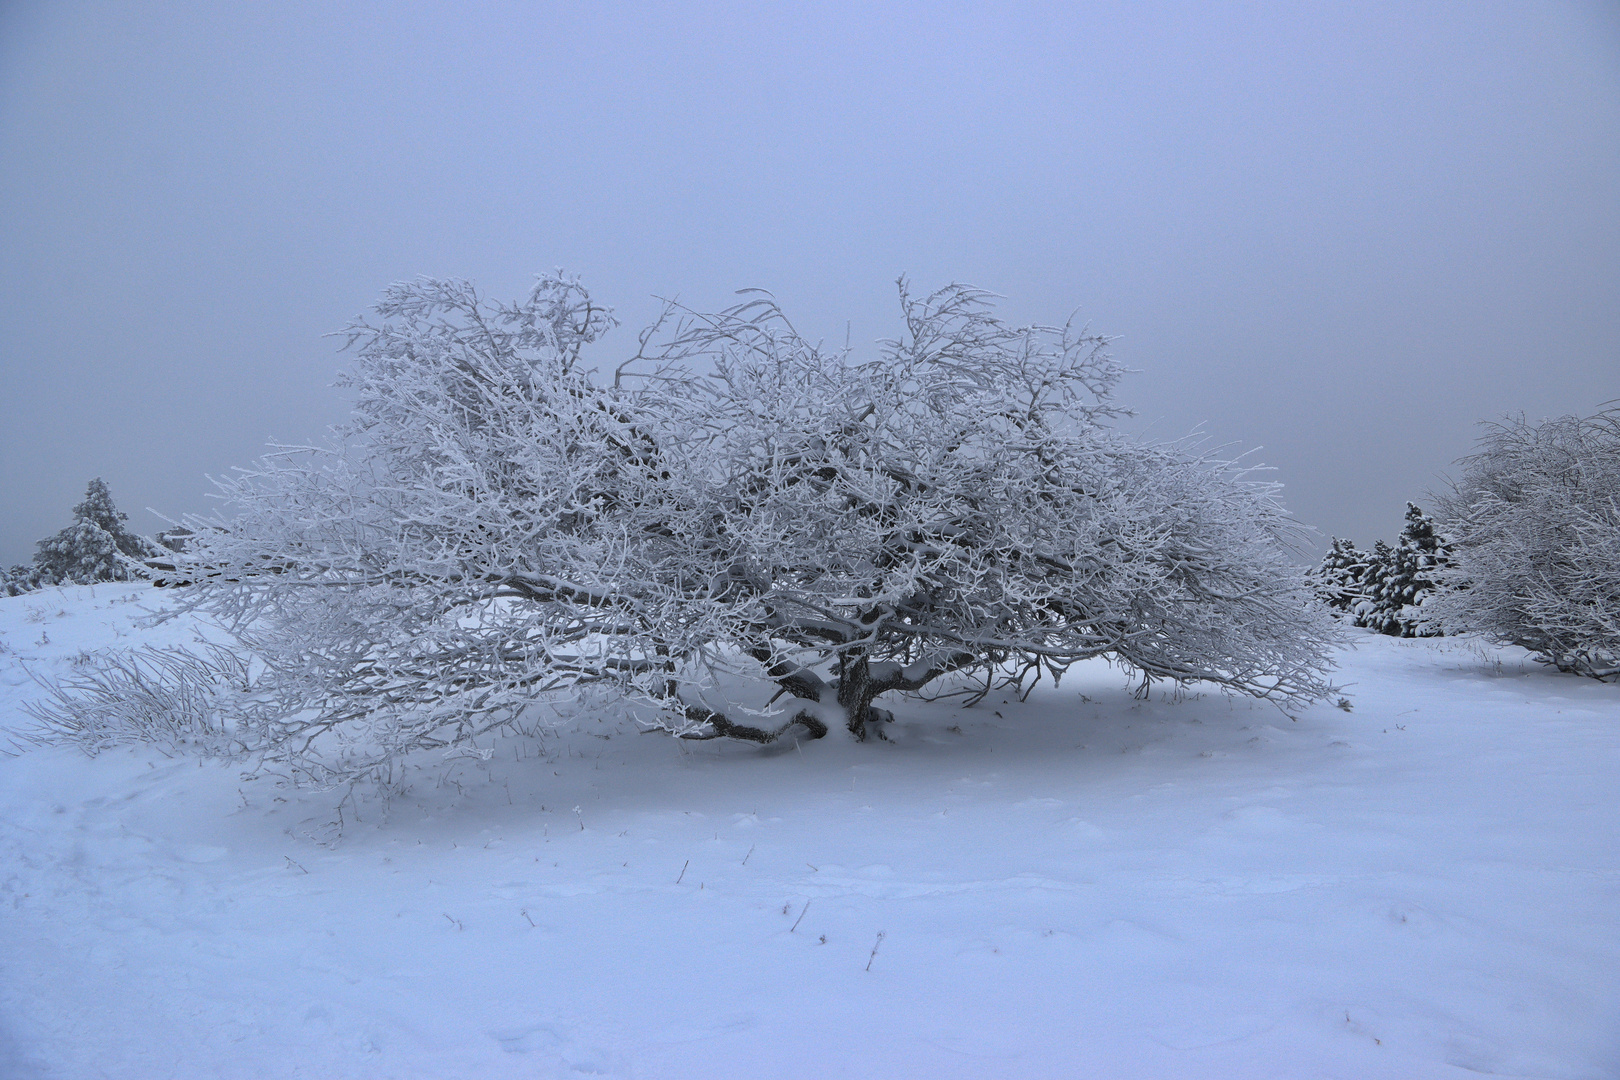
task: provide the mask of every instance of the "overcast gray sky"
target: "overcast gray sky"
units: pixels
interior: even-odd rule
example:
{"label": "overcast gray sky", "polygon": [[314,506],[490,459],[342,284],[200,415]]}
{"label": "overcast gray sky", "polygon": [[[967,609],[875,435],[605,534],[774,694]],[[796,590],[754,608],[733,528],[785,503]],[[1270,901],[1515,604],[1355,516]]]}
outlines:
{"label": "overcast gray sky", "polygon": [[343,416],[333,332],[396,280],[421,275],[466,277],[507,298],[551,267],[572,269],[627,322],[599,356],[627,353],[660,294],[715,308],[745,285],[772,289],[802,329],[859,345],[894,331],[894,277],[904,271],[923,287],[960,279],[1003,294],[1012,317],[1055,322],[1077,309],[1136,373],[1120,389],[1146,429],[1168,438],[1200,426],[1215,440],[1262,448],[1296,514],[1328,534],[1394,538],[1404,508],[1467,450],[1480,417],[1588,412],[1620,394],[1620,16],[1614,3],[1184,4],[347,4],[5,4],[0,16],[0,564],[28,560],[35,540],[65,525],[90,476],[102,475],[140,532],[162,527],[146,506],[171,514],[209,509],[205,476],[251,460],[267,440],[308,441]]}

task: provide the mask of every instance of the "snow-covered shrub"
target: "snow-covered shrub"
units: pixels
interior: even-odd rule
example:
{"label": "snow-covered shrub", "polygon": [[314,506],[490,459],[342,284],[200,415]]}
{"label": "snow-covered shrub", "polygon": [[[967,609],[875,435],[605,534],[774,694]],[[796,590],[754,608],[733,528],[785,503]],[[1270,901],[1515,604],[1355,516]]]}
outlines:
{"label": "snow-covered shrub", "polygon": [[1462,460],[1466,470],[1440,501],[1441,528],[1452,544],[1452,565],[1439,576],[1448,588],[1429,603],[1431,615],[1450,631],[1472,631],[1525,647],[1560,670],[1603,679],[1620,679],[1620,409],[1609,409],[1587,418],[1568,416],[1532,424],[1522,417],[1488,425],[1475,454]]}
{"label": "snow-covered shrub", "polygon": [[143,560],[145,571],[153,585],[160,588],[190,584],[183,575],[177,573],[175,555],[186,553],[193,533],[190,528],[183,526],[174,526],[155,535],[156,547],[152,555]]}
{"label": "snow-covered shrub", "polygon": [[15,565],[8,570],[0,570],[0,596],[16,596],[37,589],[39,586],[33,566]]}
{"label": "snow-covered shrub", "polygon": [[[683,371],[713,371],[646,403],[661,430],[677,432],[690,451],[671,467],[681,504],[705,507],[703,517],[682,518],[681,542],[704,552],[731,600],[726,640],[760,662],[799,703],[796,720],[818,734],[830,718],[861,736],[888,716],[871,702],[887,690],[916,691],[951,671],[1021,687],[1088,657],[1112,655],[1148,679],[1207,680],[1237,691],[1289,702],[1320,696],[1328,628],[1309,612],[1309,587],[1285,554],[1297,531],[1270,485],[1183,447],[1142,444],[1104,428],[1119,372],[1100,339],[1069,327],[1010,327],[995,317],[986,294],[955,285],[919,299],[901,286],[904,332],[867,363],[811,345],[764,296],[717,315],[688,317],[657,357]],[[738,734],[734,725],[699,708],[686,716],[716,734]],[[752,727],[748,738],[778,734]]]}
{"label": "snow-covered shrub", "polygon": [[48,697],[22,706],[41,725],[33,735],[35,742],[71,742],[92,756],[114,746],[136,742],[151,743],[172,751],[228,757],[244,753],[264,740],[250,728],[255,711],[247,658],[239,652],[214,645],[201,654],[177,648],[122,650],[97,656],[64,681],[42,682]]}
{"label": "snow-covered shrub", "polygon": [[357,355],[344,383],[355,392],[355,419],[329,447],[284,448],[219,483],[228,510],[216,519],[192,522],[186,552],[168,556],[191,586],[178,592],[178,611],[202,609],[224,619],[265,667],[260,685],[289,705],[264,752],[321,780],[357,775],[410,749],[451,747],[508,724],[540,701],[567,704],[598,683],[626,692],[662,644],[690,653],[683,625],[701,633],[702,611],[685,616],[675,574],[636,530],[657,514],[655,447],[637,430],[622,394],[597,386],[579,364],[579,350],[613,322],[574,282],[545,279],[526,301],[509,307],[486,303],[465,283],[431,282],[395,286],[378,307],[383,323],[350,328]]}
{"label": "snow-covered shrub", "polygon": [[89,482],[85,500],[73,508],[74,522],[55,535],[38,542],[30,579],[34,587],[63,584],[87,584],[104,581],[123,581],[145,576],[144,561],[161,550],[149,540],[126,530],[127,515],[117,510],[106,484],[97,477]]}
{"label": "snow-covered shrub", "polygon": [[[427,281],[393,287],[377,309],[382,321],[350,327],[355,420],[330,447],[286,447],[220,483],[228,511],[193,527],[178,566],[180,607],[220,617],[264,667],[255,692],[283,704],[258,751],[328,780],[354,777],[412,749],[449,748],[509,724],[540,702],[557,711],[614,699],[681,737],[772,740],[794,729],[815,738],[840,725],[863,739],[886,720],[878,695],[921,690],[945,676],[1022,689],[1087,657],[1111,655],[1148,680],[1207,681],[1289,706],[1325,695],[1333,630],[1287,552],[1300,533],[1269,482],[1181,445],[1144,445],[1105,428],[1118,371],[1099,338],[1064,327],[1011,328],[995,317],[987,295],[956,285],[919,299],[901,291],[904,332],[868,361],[810,346],[763,297],[715,315],[669,309],[609,382],[592,377],[581,352],[614,322],[576,282],[554,276],[513,306],[486,302],[466,283]],[[789,697],[788,707],[749,705],[732,689],[751,679]]]}

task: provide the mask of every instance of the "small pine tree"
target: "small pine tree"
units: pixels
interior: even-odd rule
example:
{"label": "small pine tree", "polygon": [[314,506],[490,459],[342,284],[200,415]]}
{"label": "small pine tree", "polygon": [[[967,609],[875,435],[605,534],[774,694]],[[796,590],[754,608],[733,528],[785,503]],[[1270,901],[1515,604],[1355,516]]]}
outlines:
{"label": "small pine tree", "polygon": [[1435,532],[1435,520],[1414,503],[1408,502],[1403,531],[1396,549],[1396,563],[1389,587],[1389,596],[1395,618],[1400,624],[1400,636],[1439,636],[1440,630],[1424,620],[1421,608],[1427,598],[1437,590],[1436,572],[1447,565],[1449,558],[1444,540]]}
{"label": "small pine tree", "polygon": [[130,561],[150,558],[160,550],[152,542],[127,530],[124,525],[128,516],[117,510],[106,484],[99,477],[90,481],[85,500],[75,507],[73,524],[51,537],[38,542],[32,574],[37,586],[69,583],[84,584],[100,581],[129,581],[139,572],[131,569]]}
{"label": "small pine tree", "polygon": [[1360,595],[1351,606],[1354,625],[1373,629],[1381,633],[1389,633],[1391,610],[1389,604],[1390,583],[1395,571],[1396,551],[1383,541],[1378,540],[1368,558],[1368,567],[1363,577]]}
{"label": "small pine tree", "polygon": [[1340,550],[1338,540],[1317,573],[1327,603],[1352,613],[1355,625],[1371,628],[1383,634],[1401,637],[1436,636],[1441,632],[1423,617],[1422,603],[1437,590],[1435,574],[1449,562],[1445,541],[1436,533],[1434,520],[1417,506],[1409,501],[1402,534],[1394,548],[1379,540],[1363,566],[1354,588],[1344,587],[1340,593],[1347,601],[1341,605],[1326,595],[1330,574],[1340,575],[1332,581],[1348,580],[1352,570],[1340,569],[1352,556]]}
{"label": "small pine tree", "polygon": [[1335,537],[1321,564],[1312,571],[1319,597],[1329,608],[1348,613],[1360,597],[1364,580],[1370,565],[1370,555],[1354,546],[1354,541]]}
{"label": "small pine tree", "polygon": [[1435,520],[1414,503],[1408,502],[1405,517],[1405,524],[1400,540],[1401,545],[1411,548],[1421,556],[1433,560],[1424,566],[1425,571],[1441,564],[1447,559],[1447,547],[1444,541],[1435,531]]}

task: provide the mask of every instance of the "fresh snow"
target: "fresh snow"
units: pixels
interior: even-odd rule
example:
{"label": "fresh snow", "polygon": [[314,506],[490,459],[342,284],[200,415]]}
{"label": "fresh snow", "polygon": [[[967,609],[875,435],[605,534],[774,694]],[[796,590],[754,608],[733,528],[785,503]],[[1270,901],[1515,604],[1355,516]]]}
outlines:
{"label": "fresh snow", "polygon": [[[303,790],[140,746],[89,758],[64,747],[0,758],[0,1077],[116,1078],[977,1077],[1616,1077],[1620,1069],[1620,688],[1547,671],[1522,654],[1462,640],[1395,640],[1367,634],[1340,658],[1353,712],[1323,702],[1292,721],[1267,705],[1215,695],[1134,699],[1119,670],[1093,662],[1021,702],[898,701],[892,743],[686,744],[597,722],[412,773],[410,791],[392,800]],[[0,744],[32,723],[18,706],[42,692],[27,674],[65,675],[83,650],[191,640],[194,625],[138,626],[161,591],[103,584],[0,599]]]}

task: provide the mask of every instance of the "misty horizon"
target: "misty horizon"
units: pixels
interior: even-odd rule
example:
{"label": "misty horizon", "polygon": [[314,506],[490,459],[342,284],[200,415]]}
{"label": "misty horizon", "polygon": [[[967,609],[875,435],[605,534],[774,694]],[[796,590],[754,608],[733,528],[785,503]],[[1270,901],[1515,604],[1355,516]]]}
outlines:
{"label": "misty horizon", "polygon": [[1006,297],[1000,309],[1013,321],[1087,323],[1133,371],[1115,396],[1138,415],[1124,426],[1166,440],[1194,432],[1273,467],[1292,513],[1327,536],[1393,540],[1408,500],[1421,502],[1494,416],[1589,414],[1620,392],[1620,21],[1607,4],[1572,3],[1525,9],[1473,5],[1224,11],[1175,4],[934,11],[841,7],[745,14],[710,7],[570,10],[289,5],[271,10],[13,5],[0,14],[0,264],[11,303],[0,433],[0,566],[29,561],[36,541],[67,525],[90,477],[103,477],[136,532],[155,534],[166,516],[210,512],[206,476],[250,464],[269,441],[310,442],[346,415],[334,334],[398,279],[460,277],[505,300],[556,266],[575,272],[623,322],[592,354],[610,370],[668,295],[704,311],[728,306],[737,288],[769,288],[808,338],[851,343],[860,356],[899,325],[893,280],[903,272],[922,290],[961,280]]}

